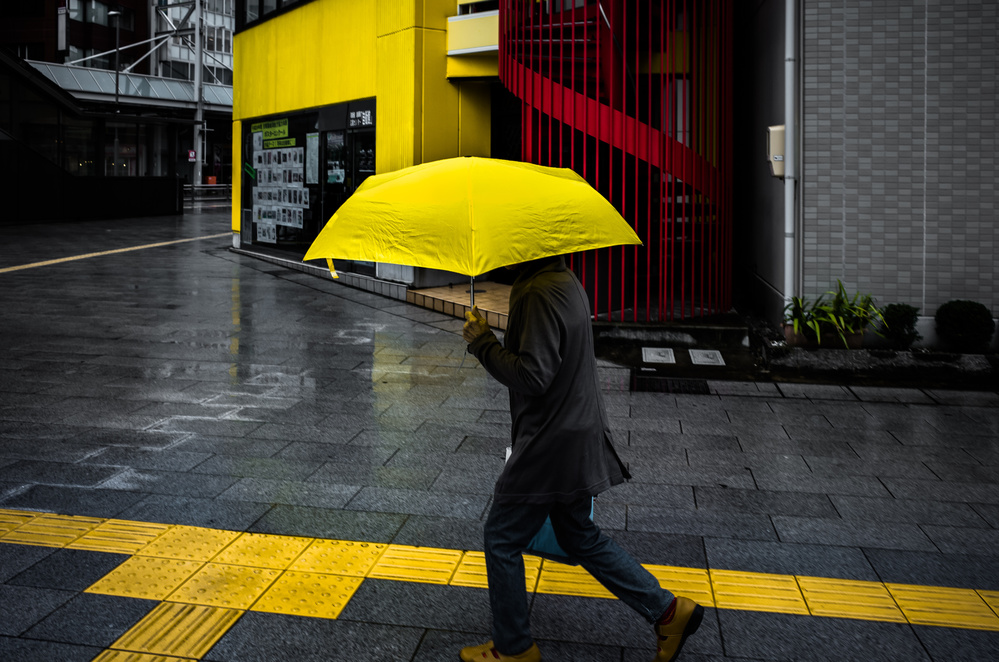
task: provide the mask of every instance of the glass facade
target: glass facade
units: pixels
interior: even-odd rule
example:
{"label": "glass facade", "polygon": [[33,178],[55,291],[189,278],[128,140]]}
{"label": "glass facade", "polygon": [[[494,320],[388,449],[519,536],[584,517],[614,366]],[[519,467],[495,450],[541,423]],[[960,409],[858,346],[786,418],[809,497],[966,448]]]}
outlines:
{"label": "glass facade", "polygon": [[[376,113],[374,99],[366,99],[309,110],[242,121],[242,228],[240,241],[243,246],[253,245],[268,250],[275,250],[301,258],[330,217],[364,180],[375,172]],[[374,274],[374,264],[357,262],[336,267],[347,271]]]}
{"label": "glass facade", "polygon": [[234,0],[237,31],[249,26],[258,21],[267,19],[291,8],[304,4],[312,0]]}

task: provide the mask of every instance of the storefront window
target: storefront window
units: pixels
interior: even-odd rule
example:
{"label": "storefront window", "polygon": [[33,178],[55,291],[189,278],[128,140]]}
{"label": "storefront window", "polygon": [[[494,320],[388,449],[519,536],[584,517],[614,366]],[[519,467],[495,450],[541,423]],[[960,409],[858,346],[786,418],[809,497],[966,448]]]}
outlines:
{"label": "storefront window", "polygon": [[108,122],[105,133],[104,158],[104,176],[135,176],[138,171],[138,164],[137,160],[139,155],[136,126],[130,123],[120,123]]}
{"label": "storefront window", "polygon": [[[374,99],[325,107],[320,109],[243,123],[243,186],[241,243],[295,254],[300,258],[334,212],[367,176],[375,173]],[[339,265],[346,271],[373,270],[374,266],[356,263],[352,265]]]}
{"label": "storefront window", "polygon": [[86,22],[107,26],[109,25],[108,14],[108,9],[107,5],[96,0],[88,0],[86,8]]}
{"label": "storefront window", "polygon": [[63,117],[64,169],[71,174],[79,176],[92,176],[97,174],[94,159],[93,147],[95,139],[94,122],[90,120]]}

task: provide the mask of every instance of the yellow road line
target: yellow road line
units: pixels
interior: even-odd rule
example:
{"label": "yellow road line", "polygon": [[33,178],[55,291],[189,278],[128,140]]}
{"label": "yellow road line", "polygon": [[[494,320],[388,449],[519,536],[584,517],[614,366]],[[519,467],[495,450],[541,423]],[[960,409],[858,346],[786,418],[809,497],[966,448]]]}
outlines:
{"label": "yellow road line", "polygon": [[[484,559],[481,552],[227,531],[199,527],[145,523],[0,509],[0,542],[129,554],[129,558],[85,591],[91,593],[155,600],[162,603],[107,650],[101,660],[199,659],[247,611],[336,619],[366,578],[486,588]],[[645,565],[665,588],[710,607],[993,631],[999,631],[999,592],[993,591],[709,569]],[[602,598],[614,598],[585,570],[526,556],[527,590],[537,593]]]}
{"label": "yellow road line", "polygon": [[105,251],[85,254],[4,268],[0,268],[0,273],[4,273],[33,268],[53,265],[66,262],[127,252],[209,239],[231,236],[231,232],[217,234],[191,238],[175,240]]}

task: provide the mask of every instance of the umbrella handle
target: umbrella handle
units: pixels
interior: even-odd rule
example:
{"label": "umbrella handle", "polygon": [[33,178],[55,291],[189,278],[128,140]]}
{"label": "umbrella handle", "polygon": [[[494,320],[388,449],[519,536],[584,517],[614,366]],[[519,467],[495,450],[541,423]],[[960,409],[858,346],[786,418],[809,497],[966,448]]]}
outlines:
{"label": "umbrella handle", "polygon": [[470,310],[475,307],[474,296],[475,291],[474,288],[474,276],[470,276]]}

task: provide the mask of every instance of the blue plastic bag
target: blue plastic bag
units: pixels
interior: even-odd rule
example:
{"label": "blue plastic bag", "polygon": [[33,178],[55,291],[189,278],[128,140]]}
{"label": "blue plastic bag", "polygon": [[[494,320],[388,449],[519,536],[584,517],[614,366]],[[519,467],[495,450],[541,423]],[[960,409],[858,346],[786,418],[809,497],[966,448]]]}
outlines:
{"label": "blue plastic bag", "polygon": [[[560,546],[554,532],[550,517],[548,517],[538,532],[529,543],[525,551],[533,555],[546,559],[569,565],[579,566],[579,562],[570,557]],[[506,447],[505,461],[508,461],[512,453],[512,448]],[[592,522],[594,503],[591,496],[591,505],[590,518]]]}
{"label": "blue plastic bag", "polygon": [[[545,521],[542,527],[528,544],[527,553],[564,564],[578,566],[579,562],[569,556],[560,546],[555,535],[551,521],[549,516]],[[593,499],[591,496],[591,506],[590,519],[593,520]]]}

